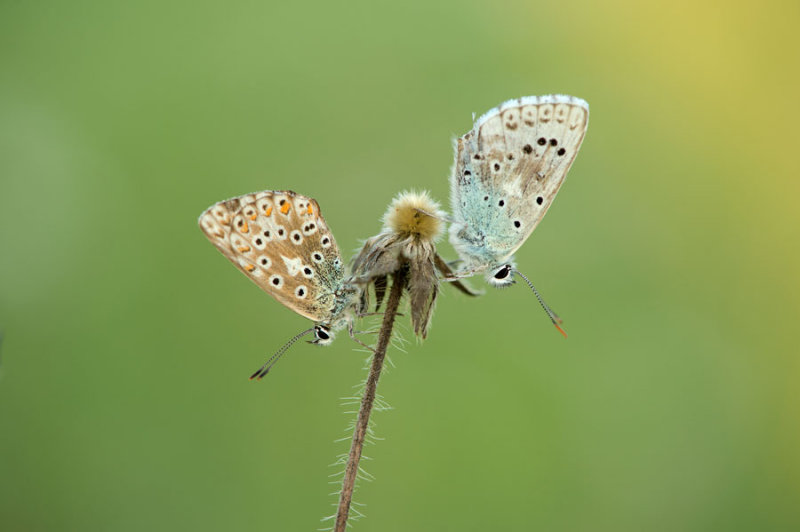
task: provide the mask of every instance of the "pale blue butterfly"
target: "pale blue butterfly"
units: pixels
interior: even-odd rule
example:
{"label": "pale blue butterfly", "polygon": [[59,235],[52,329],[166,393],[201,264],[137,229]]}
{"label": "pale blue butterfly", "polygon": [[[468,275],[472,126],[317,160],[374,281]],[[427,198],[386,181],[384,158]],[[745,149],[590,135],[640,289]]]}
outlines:
{"label": "pale blue butterfly", "polygon": [[519,274],[533,290],[543,307],[559,330],[560,320],[544,302],[531,282],[517,270],[512,256],[522,245],[544,216],[561,186],[584,138],[588,124],[589,106],[583,99],[563,95],[530,96],[508,101],[482,115],[475,123],[471,131],[456,140],[455,162],[451,182],[451,204],[453,219],[450,228],[450,240],[462,262],[455,278],[486,272],[488,282],[495,286],[505,286],[513,283],[513,273]]}

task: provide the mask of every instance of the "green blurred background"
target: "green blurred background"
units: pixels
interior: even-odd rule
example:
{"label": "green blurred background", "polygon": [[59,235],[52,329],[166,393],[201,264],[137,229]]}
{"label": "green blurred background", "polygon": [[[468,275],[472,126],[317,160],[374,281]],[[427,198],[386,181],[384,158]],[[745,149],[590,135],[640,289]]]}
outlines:
{"label": "green blurred background", "polygon": [[357,492],[362,531],[521,530],[787,530],[800,528],[800,411],[797,319],[800,315],[797,131],[800,52],[799,3],[668,2],[353,2],[349,3],[43,2],[4,1],[0,6],[0,370],[0,528],[11,531],[90,530],[315,530],[334,509],[329,465],[346,449],[348,415],[340,402],[363,377],[364,356],[345,335],[327,350],[299,343],[266,380],[255,384],[246,379],[287,337],[309,325],[259,290],[221,256],[195,226],[199,213],[215,201],[251,191],[288,188],[317,198],[346,257],[380,227],[379,218],[393,195],[404,188],[428,188],[446,207],[453,138],[471,128],[471,112],[481,113],[509,98],[557,92],[581,96],[593,106],[588,135],[565,186],[546,219],[517,255],[519,265],[565,319],[568,341],[555,332],[524,285],[469,300],[445,286],[428,340],[418,344],[401,318],[407,353],[396,350],[379,390],[395,410],[376,414],[376,432],[386,440],[365,450],[373,480]]}

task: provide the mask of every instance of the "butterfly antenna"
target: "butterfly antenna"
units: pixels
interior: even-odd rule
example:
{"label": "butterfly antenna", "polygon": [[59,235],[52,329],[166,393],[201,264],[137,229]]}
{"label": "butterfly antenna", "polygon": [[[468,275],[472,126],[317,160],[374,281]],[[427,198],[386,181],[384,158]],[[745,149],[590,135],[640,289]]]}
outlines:
{"label": "butterfly antenna", "polygon": [[525,281],[532,290],[542,307],[548,315],[554,325],[563,336],[567,339],[567,333],[559,326],[563,322],[556,313],[552,311],[542,298],[538,291],[529,279],[519,271],[512,270]]}
{"label": "butterfly antenna", "polygon": [[298,340],[304,336],[314,331],[313,326],[312,328],[304,331],[298,334],[281,347],[276,353],[272,355],[262,367],[252,375],[250,376],[250,380],[256,379],[259,380],[265,376],[284,353]]}

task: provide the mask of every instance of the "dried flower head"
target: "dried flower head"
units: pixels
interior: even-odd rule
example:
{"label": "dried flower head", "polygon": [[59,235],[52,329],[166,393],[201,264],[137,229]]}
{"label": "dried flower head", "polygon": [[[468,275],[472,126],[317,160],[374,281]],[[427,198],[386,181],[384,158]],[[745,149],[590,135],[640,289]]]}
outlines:
{"label": "dried flower head", "polygon": [[[366,285],[373,284],[376,296],[376,309],[380,307],[387,285],[387,276],[404,268],[408,268],[407,287],[410,298],[412,324],[417,335],[425,339],[438,290],[435,241],[443,231],[445,214],[441,211],[438,204],[424,192],[403,192],[392,201],[384,217],[384,227],[381,233],[367,240],[362,249],[353,261],[353,281]],[[369,305],[369,291],[364,289],[361,298],[361,313],[366,312]]]}
{"label": "dried flower head", "polygon": [[446,215],[439,209],[439,204],[429,197],[427,191],[418,192],[408,191],[400,194],[394,198],[383,218],[385,232],[392,232],[412,239],[436,241],[441,235],[444,229],[443,219]]}

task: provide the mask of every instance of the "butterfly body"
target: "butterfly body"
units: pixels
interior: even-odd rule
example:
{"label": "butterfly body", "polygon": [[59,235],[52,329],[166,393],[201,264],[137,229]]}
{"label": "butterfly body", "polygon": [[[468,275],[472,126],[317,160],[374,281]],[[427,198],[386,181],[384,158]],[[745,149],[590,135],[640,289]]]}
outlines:
{"label": "butterfly body", "polygon": [[200,227],[207,237],[238,269],[283,305],[314,322],[315,343],[326,344],[332,340],[333,332],[347,324],[358,295],[358,289],[346,281],[344,264],[333,236],[325,221],[315,200],[291,191],[264,191],[241,196],[217,203],[206,210],[199,218]]}
{"label": "butterfly body", "polygon": [[461,274],[489,271],[490,279],[512,261],[513,255],[529,236],[544,216],[561,186],[582,142],[588,123],[588,104],[583,100],[569,96],[554,95],[539,97],[526,97],[508,101],[480,117],[469,132],[455,141],[456,156],[451,181],[451,204],[454,220],[450,228],[450,240],[462,260]]}

